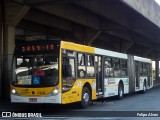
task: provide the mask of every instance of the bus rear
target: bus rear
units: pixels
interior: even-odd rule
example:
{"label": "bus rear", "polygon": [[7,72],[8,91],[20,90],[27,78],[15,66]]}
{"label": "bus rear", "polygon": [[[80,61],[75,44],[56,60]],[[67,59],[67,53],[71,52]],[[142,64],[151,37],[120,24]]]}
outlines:
{"label": "bus rear", "polygon": [[60,42],[58,41],[25,41],[21,42],[16,44],[16,45],[13,59],[11,89],[11,102],[15,103],[61,103],[61,88],[60,84],[61,84],[59,76],[59,69],[60,63],[59,65],[60,54]]}

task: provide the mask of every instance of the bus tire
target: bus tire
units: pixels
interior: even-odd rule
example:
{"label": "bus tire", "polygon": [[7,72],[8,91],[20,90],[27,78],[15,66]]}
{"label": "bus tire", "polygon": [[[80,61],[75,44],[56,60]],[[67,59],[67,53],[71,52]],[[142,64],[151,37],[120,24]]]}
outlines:
{"label": "bus tire", "polygon": [[118,89],[118,94],[117,99],[119,100],[123,98],[124,94],[123,84],[119,84]]}
{"label": "bus tire", "polygon": [[146,82],[144,82],[143,86],[143,90],[141,91],[144,95],[146,92]]}
{"label": "bus tire", "polygon": [[83,108],[86,108],[90,106],[91,95],[90,91],[88,87],[83,87],[82,94],[81,107],[81,108],[85,109]]}

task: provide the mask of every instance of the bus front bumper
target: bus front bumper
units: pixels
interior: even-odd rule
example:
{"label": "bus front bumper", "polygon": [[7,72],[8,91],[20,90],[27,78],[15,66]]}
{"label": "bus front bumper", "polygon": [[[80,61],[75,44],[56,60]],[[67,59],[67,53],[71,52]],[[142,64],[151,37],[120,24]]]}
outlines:
{"label": "bus front bumper", "polygon": [[11,94],[11,103],[52,103],[61,104],[61,93],[58,93],[58,94],[54,96],[50,96],[38,97],[34,96],[36,97],[31,96],[33,97],[26,96],[22,96]]}

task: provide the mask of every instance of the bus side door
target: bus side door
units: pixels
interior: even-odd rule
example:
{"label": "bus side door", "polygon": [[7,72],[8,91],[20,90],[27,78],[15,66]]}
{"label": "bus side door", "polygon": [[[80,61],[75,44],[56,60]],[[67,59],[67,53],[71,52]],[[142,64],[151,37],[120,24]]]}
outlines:
{"label": "bus side door", "polygon": [[103,88],[104,90],[104,83],[103,78],[104,80],[103,73],[102,61],[102,59],[103,61],[102,56],[95,56],[95,64],[96,78],[96,87],[97,95],[103,95],[103,90],[104,92]]}

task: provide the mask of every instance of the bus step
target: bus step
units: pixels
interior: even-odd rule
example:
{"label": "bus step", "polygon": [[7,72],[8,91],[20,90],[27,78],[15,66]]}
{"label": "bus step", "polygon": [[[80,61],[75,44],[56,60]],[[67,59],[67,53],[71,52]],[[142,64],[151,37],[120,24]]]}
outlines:
{"label": "bus step", "polygon": [[97,98],[103,98],[103,95],[97,95]]}

